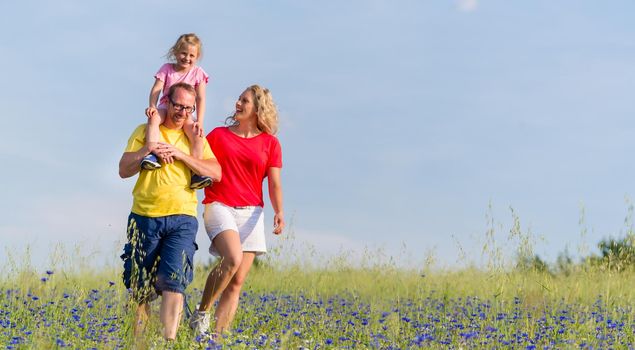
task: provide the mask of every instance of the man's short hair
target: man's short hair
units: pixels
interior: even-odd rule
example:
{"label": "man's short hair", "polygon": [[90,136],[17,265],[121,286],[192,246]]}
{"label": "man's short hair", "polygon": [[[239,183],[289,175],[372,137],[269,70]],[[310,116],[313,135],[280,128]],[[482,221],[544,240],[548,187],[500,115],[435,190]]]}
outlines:
{"label": "man's short hair", "polygon": [[191,85],[187,83],[181,82],[180,82],[171,86],[168,92],[168,97],[171,101],[176,90],[180,88],[184,89],[190,93],[196,98],[197,97],[197,93],[195,88]]}

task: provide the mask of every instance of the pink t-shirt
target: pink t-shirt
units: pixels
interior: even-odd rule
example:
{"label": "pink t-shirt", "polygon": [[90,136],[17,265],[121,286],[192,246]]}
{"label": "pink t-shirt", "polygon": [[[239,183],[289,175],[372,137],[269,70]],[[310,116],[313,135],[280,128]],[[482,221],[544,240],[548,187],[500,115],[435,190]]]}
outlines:
{"label": "pink t-shirt", "polygon": [[159,107],[166,107],[168,100],[168,94],[170,87],[176,83],[183,82],[187,83],[196,88],[199,84],[203,83],[207,84],[209,79],[208,75],[201,67],[195,66],[186,72],[176,72],[173,67],[173,63],[165,63],[159,70],[154,77],[164,82],[162,96],[159,102]]}
{"label": "pink t-shirt", "polygon": [[264,132],[252,138],[243,138],[230,131],[228,127],[217,127],[207,135],[208,142],[222,169],[222,180],[204,189],[205,197],[202,203],[206,204],[217,201],[229,206],[264,206],[262,184],[267,172],[268,168],[273,167],[282,168],[282,156],[280,143],[276,137]]}

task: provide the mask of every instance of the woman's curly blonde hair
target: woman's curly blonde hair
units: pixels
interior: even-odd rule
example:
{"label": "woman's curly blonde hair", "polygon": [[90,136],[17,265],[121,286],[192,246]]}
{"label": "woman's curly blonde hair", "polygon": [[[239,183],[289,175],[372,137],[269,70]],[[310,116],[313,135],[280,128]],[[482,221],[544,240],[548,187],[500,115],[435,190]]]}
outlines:
{"label": "woman's curly blonde hair", "polygon": [[[269,90],[258,85],[253,85],[245,89],[251,91],[253,95],[253,102],[256,110],[257,118],[257,128],[261,131],[274,136],[278,130],[278,114],[276,106]],[[236,125],[237,123],[233,116],[230,116],[226,122],[232,125]]]}

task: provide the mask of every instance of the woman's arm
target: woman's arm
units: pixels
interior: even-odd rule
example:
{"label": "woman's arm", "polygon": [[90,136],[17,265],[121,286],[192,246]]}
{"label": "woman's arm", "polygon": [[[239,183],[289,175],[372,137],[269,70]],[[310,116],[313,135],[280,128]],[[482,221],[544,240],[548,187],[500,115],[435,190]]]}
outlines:
{"label": "woman's arm", "polygon": [[270,167],[267,172],[268,184],[268,188],[270,200],[274,211],[274,227],[273,234],[281,234],[285,226],[284,214],[283,207],[283,197],[281,179],[280,172],[281,174],[281,168],[274,167]]}

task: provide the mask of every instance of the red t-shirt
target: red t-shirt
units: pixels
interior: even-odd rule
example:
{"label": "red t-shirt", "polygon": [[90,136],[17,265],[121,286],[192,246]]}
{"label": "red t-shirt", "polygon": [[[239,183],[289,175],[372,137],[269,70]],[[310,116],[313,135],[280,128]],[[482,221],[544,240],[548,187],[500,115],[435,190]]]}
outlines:
{"label": "red t-shirt", "polygon": [[282,160],[281,147],[277,138],[264,132],[252,138],[243,138],[230,131],[228,127],[217,127],[207,135],[208,142],[222,169],[222,177],[221,181],[205,188],[203,204],[211,203],[217,201],[229,206],[264,206],[263,198],[262,183],[269,167],[282,167]]}

